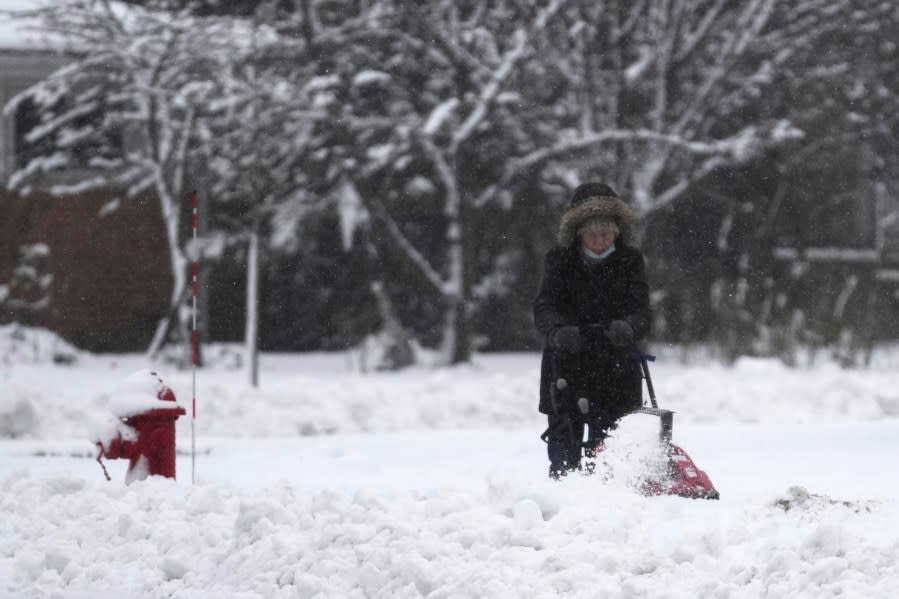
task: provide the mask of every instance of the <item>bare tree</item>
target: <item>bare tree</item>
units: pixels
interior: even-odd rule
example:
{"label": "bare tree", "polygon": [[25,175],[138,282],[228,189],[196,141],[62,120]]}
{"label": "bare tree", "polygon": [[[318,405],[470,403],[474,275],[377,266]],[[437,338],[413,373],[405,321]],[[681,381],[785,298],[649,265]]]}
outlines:
{"label": "bare tree", "polygon": [[26,192],[38,185],[59,194],[94,189],[122,190],[131,198],[147,193],[156,196],[164,223],[173,280],[169,312],[160,321],[146,353],[156,357],[174,324],[182,342],[189,342],[185,312],[179,308],[187,294],[187,263],[181,231],[183,201],[187,195],[188,173],[198,118],[212,93],[217,58],[227,51],[228,29],[190,17],[187,13],[174,14],[121,5],[107,0],[78,0],[21,14],[25,17],[40,18],[44,28],[66,41],[74,62],[13,98],[5,108],[9,113],[28,100],[38,108],[41,120],[26,136],[26,141],[44,148],[10,178],[10,185]]}
{"label": "bare tree", "polygon": [[851,0],[805,0],[798,2],[759,0],[737,3],[720,0],[659,0],[575,2],[565,14],[568,28],[543,55],[558,64],[567,81],[567,116],[559,121],[560,129],[556,141],[517,159],[504,173],[493,192],[528,170],[564,161],[583,175],[600,174],[614,181],[631,196],[635,210],[641,217],[668,207],[699,181],[718,170],[747,163],[771,148],[799,139],[804,135],[788,111],[769,113],[760,99],[776,90],[777,77],[802,57],[809,70],[792,72],[795,77],[813,78],[829,65],[827,56],[809,56],[817,40],[840,28]]}
{"label": "bare tree", "polygon": [[259,374],[258,360],[260,267],[266,247],[293,235],[298,224],[306,215],[320,209],[324,202],[314,195],[315,189],[304,168],[305,158],[314,146],[314,125],[326,116],[312,107],[301,90],[314,63],[304,60],[308,55],[290,41],[279,35],[257,15],[255,19],[243,21],[239,44],[221,62],[221,70],[217,75],[219,94],[208,106],[208,116],[201,122],[202,154],[210,175],[210,191],[216,207],[215,222],[219,240],[231,245],[240,244],[246,247],[246,316],[244,342],[248,379],[251,385],[258,386]]}
{"label": "bare tree", "polygon": [[[634,2],[582,1],[503,3],[490,7],[435,1],[412,6],[383,3],[378,31],[370,30],[367,51],[377,58],[377,68],[360,56],[350,92],[364,86],[379,89],[385,108],[376,116],[365,112],[365,102],[347,101],[345,112],[358,119],[347,126],[353,138],[367,140],[365,151],[356,152],[353,178],[361,189],[373,178],[401,183],[404,165],[413,160],[443,198],[444,255],[428,253],[392,214],[390,200],[362,195],[383,232],[405,255],[444,304],[443,351],[447,363],[468,359],[471,334],[469,316],[473,279],[472,250],[478,243],[471,227],[480,209],[492,203],[511,207],[522,193],[521,180],[532,181],[534,171],[568,185],[583,176],[598,175],[613,180],[630,196],[637,214],[644,217],[665,209],[714,172],[748,163],[771,149],[801,140],[805,134],[788,108],[777,112],[758,100],[776,89],[779,72],[808,78],[831,65],[826,56],[814,56],[815,42],[839,28],[852,0],[805,0],[797,4],[768,0],[735,3],[722,0],[646,0]],[[811,67],[808,73],[790,70],[798,60]]]}
{"label": "bare tree", "polygon": [[[471,226],[480,207],[477,201],[486,186],[485,177],[471,175],[475,169],[493,170],[486,163],[507,160],[506,148],[489,148],[484,139],[498,139],[503,144],[533,143],[533,135],[522,123],[515,86],[520,84],[522,67],[535,58],[535,43],[566,2],[555,0],[489,7],[444,1],[418,4],[387,2],[373,4],[374,13],[346,37],[334,63],[334,74],[320,83],[330,96],[335,116],[328,125],[338,132],[332,150],[341,158],[336,167],[351,181],[374,220],[375,237],[388,240],[418,273],[418,278],[440,302],[443,321],[438,363],[454,363],[468,360],[472,349],[471,304],[474,279],[472,240],[478,236]],[[423,188],[438,201],[442,228],[439,250],[433,250],[433,236],[415,236],[395,212],[395,203],[401,203],[409,186]]]}

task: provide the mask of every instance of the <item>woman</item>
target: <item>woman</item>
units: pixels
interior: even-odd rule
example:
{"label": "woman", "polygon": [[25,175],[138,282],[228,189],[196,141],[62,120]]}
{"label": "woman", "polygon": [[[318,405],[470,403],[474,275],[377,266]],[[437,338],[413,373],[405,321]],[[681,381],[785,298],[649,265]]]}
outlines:
{"label": "woman", "polygon": [[546,435],[551,477],[556,478],[580,466],[581,444],[585,420],[600,440],[626,414],[642,405],[640,364],[633,356],[633,344],[647,335],[650,324],[649,300],[643,255],[629,244],[633,225],[633,213],[608,184],[586,183],[576,188],[559,225],[558,245],[547,252],[542,283],[533,305],[535,325],[546,341],[542,359],[539,411],[548,415],[549,425]]}

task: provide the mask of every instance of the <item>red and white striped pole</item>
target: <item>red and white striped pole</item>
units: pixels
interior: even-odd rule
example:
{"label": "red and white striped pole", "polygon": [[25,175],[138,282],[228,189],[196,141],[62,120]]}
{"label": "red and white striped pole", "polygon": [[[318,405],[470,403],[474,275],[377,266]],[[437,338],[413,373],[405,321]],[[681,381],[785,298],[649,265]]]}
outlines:
{"label": "red and white striped pole", "polygon": [[192,233],[193,243],[192,278],[192,330],[191,339],[192,371],[191,450],[191,462],[192,484],[196,484],[195,447],[196,394],[196,380],[199,355],[199,343],[197,329],[198,268],[199,247],[197,241],[198,217],[198,194],[195,190],[191,195],[192,207]]}

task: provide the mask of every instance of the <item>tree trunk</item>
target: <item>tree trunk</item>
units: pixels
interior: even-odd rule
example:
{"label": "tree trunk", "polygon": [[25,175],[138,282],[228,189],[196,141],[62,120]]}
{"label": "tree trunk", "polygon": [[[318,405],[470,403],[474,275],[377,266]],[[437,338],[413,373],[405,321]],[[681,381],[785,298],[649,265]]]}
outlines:
{"label": "tree trunk", "polygon": [[247,283],[245,337],[245,359],[247,370],[248,380],[251,386],[258,387],[259,371],[258,338],[258,321],[259,307],[258,298],[259,276],[259,239],[258,222],[255,222],[250,233],[247,252]]}
{"label": "tree trunk", "polygon": [[383,329],[390,341],[387,349],[387,353],[382,362],[375,367],[380,369],[397,370],[412,365],[415,361],[409,336],[396,315],[393,305],[385,290],[382,281],[376,280],[371,282],[370,287],[375,297],[380,315],[383,322]]}
{"label": "tree trunk", "polygon": [[[157,185],[161,210],[166,232],[173,283],[168,313],[160,319],[150,344],[146,352],[148,358],[155,359],[165,344],[167,338],[172,326],[172,320],[176,319],[180,321],[183,317],[179,308],[187,286],[187,261],[181,250],[179,243],[178,231],[180,220],[177,206],[172,197],[162,185]],[[190,341],[189,337],[182,339],[186,344],[188,357],[190,354]],[[183,334],[185,326],[178,326],[179,334]]]}
{"label": "tree trunk", "polygon": [[469,361],[471,356],[471,348],[467,309],[466,269],[467,239],[462,198],[458,186],[459,177],[456,177],[456,186],[450,191],[445,212],[449,220],[447,231],[449,275],[446,282],[444,295],[445,301],[445,308],[441,363],[456,364]]}
{"label": "tree trunk", "polygon": [[454,350],[450,356],[450,363],[455,364],[467,362],[471,360],[472,341],[471,336],[471,329],[466,306],[464,299],[460,299],[455,305],[453,322],[455,329],[454,337],[456,342]]}

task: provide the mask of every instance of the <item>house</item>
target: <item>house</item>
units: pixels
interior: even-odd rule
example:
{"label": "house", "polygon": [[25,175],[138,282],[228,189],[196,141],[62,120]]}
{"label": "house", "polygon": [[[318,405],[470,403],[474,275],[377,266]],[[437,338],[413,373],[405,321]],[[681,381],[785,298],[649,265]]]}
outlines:
{"label": "house", "polygon": [[[65,65],[69,60],[57,51],[52,40],[32,29],[34,23],[8,16],[0,16],[0,106],[4,106],[18,93]],[[9,176],[19,165],[17,158],[17,148],[21,147],[22,130],[28,115],[20,110],[13,114],[0,116],[0,180],[5,182]],[[15,10],[20,9],[24,10],[35,3],[31,0],[5,0],[3,8]]]}
{"label": "house", "polygon": [[[52,329],[77,346],[94,351],[142,351],[151,338],[157,320],[167,311],[170,277],[161,215],[153,198],[116,202],[117,194],[111,189],[58,198],[40,189],[26,197],[8,188],[9,176],[26,161],[24,136],[36,117],[25,105],[11,114],[0,113],[0,287],[0,324],[19,321]],[[55,41],[37,33],[30,22],[0,14],[0,106],[5,106],[14,96],[71,61],[57,49]],[[51,280],[49,307],[23,320],[2,301],[9,292],[9,282],[27,247],[44,243],[50,251],[44,263]],[[25,10],[35,5],[34,0],[3,0],[3,10]]]}

